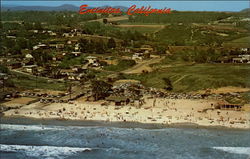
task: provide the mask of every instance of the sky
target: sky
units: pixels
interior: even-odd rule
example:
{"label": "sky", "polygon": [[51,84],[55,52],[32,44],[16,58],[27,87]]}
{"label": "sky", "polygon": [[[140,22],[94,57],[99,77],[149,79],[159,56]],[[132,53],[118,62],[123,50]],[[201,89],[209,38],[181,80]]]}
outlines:
{"label": "sky", "polygon": [[65,4],[71,4],[76,6],[80,6],[81,5],[86,4],[92,7],[96,7],[105,5],[116,6],[124,6],[128,7],[135,4],[139,7],[140,6],[149,6],[160,9],[163,8],[170,8],[173,10],[188,11],[186,10],[195,11],[239,11],[243,9],[249,8],[249,1],[246,0],[242,1],[237,0],[233,1],[226,1],[222,0],[218,1],[204,1],[200,0],[192,1],[179,0],[171,1],[153,1],[155,0],[147,1],[121,1],[117,0],[113,1],[95,1],[97,0],[91,1],[48,1],[50,0],[42,1],[37,1],[33,0],[27,1],[14,0],[16,1],[10,0],[4,0],[1,2],[3,7],[4,6],[8,5],[21,6],[59,6]]}

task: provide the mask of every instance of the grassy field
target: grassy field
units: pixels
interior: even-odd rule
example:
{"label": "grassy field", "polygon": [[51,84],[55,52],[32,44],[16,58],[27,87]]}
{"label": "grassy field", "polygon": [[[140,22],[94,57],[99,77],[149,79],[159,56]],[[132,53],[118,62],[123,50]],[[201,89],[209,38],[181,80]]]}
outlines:
{"label": "grassy field", "polygon": [[40,89],[57,90],[62,90],[60,91],[66,90],[66,86],[67,87],[65,83],[56,81],[49,81],[45,79],[38,77],[36,80],[36,77],[26,75],[18,73],[14,73],[15,75],[15,77],[11,79],[11,80],[16,87],[26,89]]}
{"label": "grassy field", "polygon": [[245,37],[233,40],[233,41],[230,42],[234,43],[249,43],[250,45],[250,36],[246,37]]}
{"label": "grassy field", "polygon": [[250,73],[250,69],[249,65],[245,64],[236,65],[232,64],[194,64],[196,65],[182,66],[177,66],[166,68],[146,74],[136,75],[128,75],[127,78],[136,79],[142,81],[142,83],[149,87],[164,88],[165,84],[162,78],[168,78],[171,80],[173,87],[173,91],[178,92],[187,92],[207,89],[208,88],[216,88],[228,86],[246,87],[250,87]]}
{"label": "grassy field", "polygon": [[145,27],[141,26],[143,27],[125,27],[127,28],[123,27],[120,27],[121,29],[125,31],[127,30],[134,31],[132,32],[137,31],[141,33],[154,33],[159,30],[163,28],[161,26],[157,27]]}
{"label": "grassy field", "polygon": [[224,43],[223,46],[228,47],[240,47],[245,48],[246,47],[250,47],[250,36],[246,36],[248,37],[244,37],[240,38],[227,42]]}

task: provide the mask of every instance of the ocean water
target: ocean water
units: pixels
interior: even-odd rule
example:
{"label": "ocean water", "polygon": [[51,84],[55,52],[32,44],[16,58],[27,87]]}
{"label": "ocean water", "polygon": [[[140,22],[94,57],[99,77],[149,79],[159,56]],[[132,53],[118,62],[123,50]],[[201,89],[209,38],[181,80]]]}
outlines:
{"label": "ocean water", "polygon": [[249,131],[236,130],[184,128],[168,128],[154,129],[132,128],[125,128],[94,126],[73,126],[65,125],[61,126],[45,125],[26,125],[10,124],[0,124],[1,128],[0,135],[0,158],[3,159],[250,159],[250,135]]}

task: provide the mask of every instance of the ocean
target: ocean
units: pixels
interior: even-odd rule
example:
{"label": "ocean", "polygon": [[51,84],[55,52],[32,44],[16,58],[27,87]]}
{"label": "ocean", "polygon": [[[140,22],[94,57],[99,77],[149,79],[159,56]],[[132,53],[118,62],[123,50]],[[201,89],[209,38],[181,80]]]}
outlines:
{"label": "ocean", "polygon": [[150,129],[146,128],[131,128],[94,125],[94,126],[65,125],[39,124],[19,124],[1,122],[0,141],[0,158],[3,159],[250,159],[250,134],[248,130],[225,129],[214,129],[187,127],[183,128],[179,127]]}

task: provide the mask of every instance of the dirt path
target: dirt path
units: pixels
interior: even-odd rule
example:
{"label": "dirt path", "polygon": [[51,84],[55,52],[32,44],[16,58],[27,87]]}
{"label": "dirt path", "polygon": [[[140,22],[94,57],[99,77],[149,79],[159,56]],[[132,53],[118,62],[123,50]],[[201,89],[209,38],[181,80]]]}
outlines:
{"label": "dirt path", "polygon": [[131,68],[130,68],[126,70],[122,71],[122,73],[129,74],[139,74],[143,72],[144,71],[152,72],[151,71],[153,70],[149,65],[160,62],[163,58],[154,58],[146,61],[142,61],[144,62],[139,63]]}
{"label": "dirt path", "polygon": [[128,16],[127,15],[123,16],[113,17],[106,18],[102,18],[94,20],[87,21],[90,22],[96,22],[94,21],[102,22],[103,20],[104,19],[108,19],[106,20],[111,21],[115,22],[113,21],[127,20],[128,18]]}
{"label": "dirt path", "polygon": [[175,84],[183,79],[189,75],[183,75],[182,77],[178,79],[174,82],[172,83]]}

